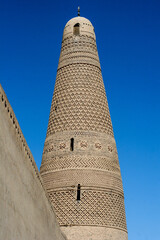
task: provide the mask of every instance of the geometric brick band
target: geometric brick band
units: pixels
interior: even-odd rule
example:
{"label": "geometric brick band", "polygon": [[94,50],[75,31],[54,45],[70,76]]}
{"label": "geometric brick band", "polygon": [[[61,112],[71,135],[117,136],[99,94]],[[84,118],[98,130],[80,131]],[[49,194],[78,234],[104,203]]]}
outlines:
{"label": "geometric brick band", "polygon": [[48,172],[60,169],[86,168],[95,169],[100,169],[109,171],[114,172],[120,175],[120,170],[119,165],[115,160],[114,162],[112,157],[111,157],[91,156],[67,156],[55,157],[54,155],[47,159],[49,160],[45,159],[46,161],[45,163],[41,165],[41,174],[45,173],[43,172]]}
{"label": "geometric brick band", "polygon": [[97,67],[89,64],[81,63],[68,65],[58,70],[52,103],[47,133],[47,136],[54,134],[56,132],[79,130],[92,131],[107,133],[113,136],[113,131],[107,102],[106,95],[102,78],[101,70]]}
{"label": "geometric brick band", "polygon": [[[99,60],[97,52],[97,48],[95,39],[86,35],[81,35],[80,37],[79,35],[79,39],[76,44],[75,41],[72,36],[69,37],[65,39],[66,40],[62,42],[61,51],[61,55],[60,60],[61,62],[62,57],[68,54],[70,54],[74,52],[81,53],[81,56],[83,52],[86,53],[90,52],[93,55],[97,56],[99,62]],[[75,47],[75,45],[76,46],[76,50]],[[77,47],[76,45],[77,44]]]}
{"label": "geometric brick band", "polygon": [[88,62],[93,64],[95,66],[100,67],[99,59],[97,49],[96,42],[94,38],[90,36],[87,36],[82,34],[79,38],[77,42],[75,40],[72,36],[66,38],[62,43],[61,51],[61,55],[59,61],[58,69],[62,68],[64,66],[69,64],[70,63],[76,62],[80,63],[80,62],[84,63],[84,62],[88,63]]}
{"label": "geometric brick band", "polygon": [[94,169],[68,169],[66,170],[62,170],[45,173],[41,174],[43,178],[44,183],[47,190],[50,190],[58,188],[74,186],[78,184],[81,184],[82,186],[95,187],[103,188],[114,189],[123,193],[122,181],[121,178],[120,174],[116,174],[112,172]]}
{"label": "geometric brick band", "polygon": [[111,157],[110,159],[106,157],[96,156],[73,156],[55,157],[53,156],[45,163],[41,165],[41,174],[43,174],[45,172],[49,172],[54,170],[77,168],[90,168],[95,169],[93,168],[100,169],[101,169],[117,173],[118,174],[120,174],[120,171],[119,166],[116,161],[115,163]]}
{"label": "geometric brick band", "polygon": [[125,216],[124,201],[123,195],[116,193],[104,191],[88,190],[82,190],[81,195],[81,200],[78,202],[76,199],[76,191],[70,190],[66,191],[55,191],[49,192],[49,196],[54,206],[58,221],[62,225],[93,225],[110,227],[117,228],[127,231],[126,224]]}

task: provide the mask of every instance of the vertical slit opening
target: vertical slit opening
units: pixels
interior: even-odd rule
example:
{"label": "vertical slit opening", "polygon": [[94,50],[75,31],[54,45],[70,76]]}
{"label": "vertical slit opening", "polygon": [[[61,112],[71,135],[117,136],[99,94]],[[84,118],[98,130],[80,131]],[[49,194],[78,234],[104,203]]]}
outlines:
{"label": "vertical slit opening", "polygon": [[74,138],[71,138],[70,143],[70,150],[73,151],[74,149]]}
{"label": "vertical slit opening", "polygon": [[81,189],[80,184],[78,184],[77,189],[77,201],[80,201],[80,187]]}

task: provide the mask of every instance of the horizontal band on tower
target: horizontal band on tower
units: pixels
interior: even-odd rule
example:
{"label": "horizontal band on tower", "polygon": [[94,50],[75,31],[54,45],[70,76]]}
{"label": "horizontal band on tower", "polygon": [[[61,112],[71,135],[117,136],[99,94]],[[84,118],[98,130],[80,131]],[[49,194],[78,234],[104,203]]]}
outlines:
{"label": "horizontal band on tower", "polygon": [[58,66],[58,70],[63,67],[66,66],[70,65],[71,64],[78,64],[83,63],[87,64],[92,65],[99,68],[100,69],[101,69],[100,65],[97,59],[94,58],[89,56],[72,56],[74,57],[69,57],[60,61]]}
{"label": "horizontal band on tower", "polygon": [[120,229],[127,232],[124,208],[124,199],[123,195],[115,192],[107,191],[87,190],[82,189],[81,194],[80,201],[77,202],[76,197],[76,190],[52,191],[48,192],[50,198],[54,206],[57,218],[61,226],[73,226],[77,225],[82,226],[103,226],[107,227]]}
{"label": "horizontal band on tower", "polygon": [[62,187],[66,187],[76,185],[79,183],[83,186],[101,187],[105,188],[105,187],[119,190],[119,191],[123,192],[122,182],[121,179],[120,175],[114,173],[101,170],[85,169],[66,169],[68,170],[53,171],[48,173],[44,173],[42,174],[43,180],[47,190],[54,189]]}

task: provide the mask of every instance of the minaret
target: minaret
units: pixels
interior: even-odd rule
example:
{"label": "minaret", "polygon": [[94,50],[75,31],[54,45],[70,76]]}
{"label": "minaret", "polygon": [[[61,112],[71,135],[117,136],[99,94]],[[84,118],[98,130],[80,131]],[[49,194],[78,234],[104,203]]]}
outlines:
{"label": "minaret", "polygon": [[105,91],[97,49],[94,29],[90,21],[80,15],[68,21],[64,29],[61,51],[52,103],[50,113],[46,139],[45,142],[41,167],[40,171],[46,188],[55,210],[61,228],[69,240],[128,240],[127,233],[122,182],[115,140]]}

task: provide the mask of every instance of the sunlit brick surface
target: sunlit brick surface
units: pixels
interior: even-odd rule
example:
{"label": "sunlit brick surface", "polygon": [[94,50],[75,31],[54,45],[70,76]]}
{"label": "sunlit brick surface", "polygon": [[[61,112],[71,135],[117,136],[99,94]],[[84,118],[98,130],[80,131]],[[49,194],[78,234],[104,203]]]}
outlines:
{"label": "sunlit brick surface", "polygon": [[[77,17],[72,19],[66,24],[63,35],[62,45],[53,97],[50,114],[41,167],[41,173],[44,183],[54,207],[60,225],[65,229],[65,226],[70,226],[70,233],[64,230],[70,240],[74,239],[77,229],[71,226],[90,226],[93,233],[89,235],[85,229],[83,234],[76,236],[77,240],[84,239],[88,239],[92,240],[98,231],[99,227],[107,229],[105,234],[103,229],[103,234],[99,234],[99,239],[106,240],[127,240],[127,233],[124,203],[123,189],[118,158],[117,152],[108,105],[100,67],[95,35],[93,27],[89,20],[81,17]],[[80,183],[80,200],[77,200],[77,187]],[[76,23],[76,31],[73,30]]]}

